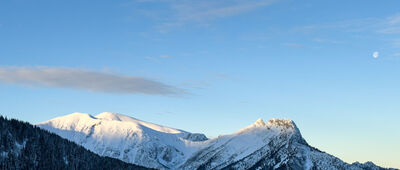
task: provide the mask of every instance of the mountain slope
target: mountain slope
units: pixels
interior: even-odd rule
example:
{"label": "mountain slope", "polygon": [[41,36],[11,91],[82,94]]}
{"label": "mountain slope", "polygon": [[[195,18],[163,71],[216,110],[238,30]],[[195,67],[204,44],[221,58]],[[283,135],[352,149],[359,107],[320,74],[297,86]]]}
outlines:
{"label": "mountain slope", "polygon": [[124,169],[149,169],[146,168],[126,163],[117,159],[99,156],[74,143],[39,128],[26,123],[15,120],[8,120],[1,116],[0,117],[0,169],[35,169],[39,170],[62,169]]}
{"label": "mountain slope", "polygon": [[208,139],[202,134],[193,134],[184,131],[144,122],[130,117],[114,113],[103,113],[96,116],[86,114],[77,113],[53,119],[39,124],[39,126],[77,143],[98,154],[117,158],[127,162],[158,169],[314,169],[326,169],[339,170],[343,169],[360,170],[379,170],[384,168],[379,167],[370,162],[364,164],[358,163],[348,164],[335,157],[310,146],[302,137],[299,130],[293,121],[285,119],[271,119],[266,123],[261,119],[233,134],[220,136],[213,139]]}
{"label": "mountain slope", "polygon": [[38,124],[42,128],[58,134],[63,137],[75,142],[94,152],[104,156],[108,156],[122,160],[126,162],[133,163],[152,168],[171,168],[176,167],[180,164],[190,155],[197,150],[196,142],[207,140],[204,134],[195,134],[142,121],[126,116],[114,113],[105,112],[96,116],[80,113],[75,113]]}
{"label": "mountain slope", "polygon": [[356,163],[354,164],[348,164],[333,156],[318,150],[308,145],[301,135],[299,130],[293,121],[285,119],[272,119],[265,123],[261,120],[258,120],[253,124],[231,135],[222,136],[211,140],[209,147],[200,150],[195,154],[183,165],[179,168],[186,169],[275,169],[313,169],[324,170],[328,169],[333,170],[340,170],[344,169],[355,170],[379,170],[384,168],[379,167],[370,162],[365,164]]}

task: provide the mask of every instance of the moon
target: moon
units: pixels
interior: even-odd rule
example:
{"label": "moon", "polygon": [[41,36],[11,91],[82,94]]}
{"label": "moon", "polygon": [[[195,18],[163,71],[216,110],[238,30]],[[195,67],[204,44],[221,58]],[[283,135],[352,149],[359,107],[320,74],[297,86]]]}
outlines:
{"label": "moon", "polygon": [[379,53],[380,52],[377,51],[373,52],[372,56],[374,57],[372,58],[376,58],[375,59],[379,57]]}

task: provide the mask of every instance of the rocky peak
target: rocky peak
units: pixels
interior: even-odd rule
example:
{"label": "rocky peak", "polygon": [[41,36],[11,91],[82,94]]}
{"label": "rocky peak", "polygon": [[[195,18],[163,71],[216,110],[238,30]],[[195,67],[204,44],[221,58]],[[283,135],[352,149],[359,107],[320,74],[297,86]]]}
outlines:
{"label": "rocky peak", "polygon": [[276,118],[272,119],[268,121],[266,126],[272,128],[276,127],[280,128],[289,129],[297,129],[296,125],[295,124],[292,120],[288,119],[274,119]]}
{"label": "rocky peak", "polygon": [[264,127],[266,125],[264,121],[262,121],[264,120],[260,118],[255,122],[252,124],[258,127]]}

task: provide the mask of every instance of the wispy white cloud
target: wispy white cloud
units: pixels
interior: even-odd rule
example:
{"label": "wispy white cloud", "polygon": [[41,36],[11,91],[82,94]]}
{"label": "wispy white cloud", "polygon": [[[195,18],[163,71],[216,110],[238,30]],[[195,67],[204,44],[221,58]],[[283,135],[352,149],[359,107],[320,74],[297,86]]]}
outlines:
{"label": "wispy white cloud", "polygon": [[268,5],[274,1],[270,0],[245,0],[247,1],[240,0],[238,1],[233,0],[229,1],[193,1],[189,3],[184,3],[174,4],[173,7],[177,12],[177,20],[184,21],[201,21],[214,19],[218,18],[227,17],[240,14],[244,12],[250,11],[259,7]]}
{"label": "wispy white cloud", "polygon": [[97,92],[120,94],[136,94],[159,95],[178,95],[186,93],[182,89],[153,80],[139,76],[130,76],[80,69],[70,68],[48,67],[0,67],[0,82],[11,84],[23,85],[33,87],[41,87],[64,88],[85,90]]}
{"label": "wispy white cloud", "polygon": [[[400,31],[400,14],[395,14],[385,17],[374,17],[354,19],[349,20],[314,24],[297,27],[291,30],[306,35],[314,35],[318,34],[323,35],[330,34],[333,32],[344,37],[347,37],[347,41],[349,40],[349,36],[355,40],[362,39],[379,41],[385,43],[390,44],[387,48],[390,46],[393,48],[400,48],[400,43],[399,39]],[[346,43],[346,41],[337,41],[325,39],[314,38],[312,41],[322,43],[330,43],[335,44],[342,43]]]}
{"label": "wispy white cloud", "polygon": [[228,17],[237,15],[257,9],[262,7],[267,6],[274,2],[276,0],[217,0],[219,1],[205,0],[200,1],[194,0],[169,0],[171,1],[163,0],[139,0],[135,3],[152,3],[157,2],[157,3],[166,5],[167,9],[166,8],[167,12],[163,11],[162,12],[158,9],[150,9],[145,11],[146,16],[151,16],[155,18],[160,21],[158,26],[161,31],[167,31],[171,28],[183,26],[189,23],[199,23],[204,25],[208,25],[212,21],[216,19]]}
{"label": "wispy white cloud", "polygon": [[382,28],[377,32],[388,34],[396,34],[400,33],[400,14],[395,14],[397,15],[390,16],[386,18],[383,22],[383,28]]}
{"label": "wispy white cloud", "polygon": [[396,24],[400,24],[400,14],[396,14],[396,15],[391,16],[387,18],[387,20],[388,24],[395,25]]}

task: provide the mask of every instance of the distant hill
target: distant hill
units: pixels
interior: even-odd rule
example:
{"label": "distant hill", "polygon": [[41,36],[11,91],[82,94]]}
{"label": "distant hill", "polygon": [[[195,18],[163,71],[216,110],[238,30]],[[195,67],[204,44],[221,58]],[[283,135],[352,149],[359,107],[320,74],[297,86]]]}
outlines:
{"label": "distant hill", "polygon": [[129,169],[142,170],[149,169],[131,164],[112,158],[99,156],[74,143],[62,138],[57,135],[41,129],[28,123],[19,121],[14,119],[9,120],[0,115],[0,169],[14,170],[15,169],[31,169],[40,170],[63,169],[73,169],[96,170],[105,169],[109,170],[114,169]]}

